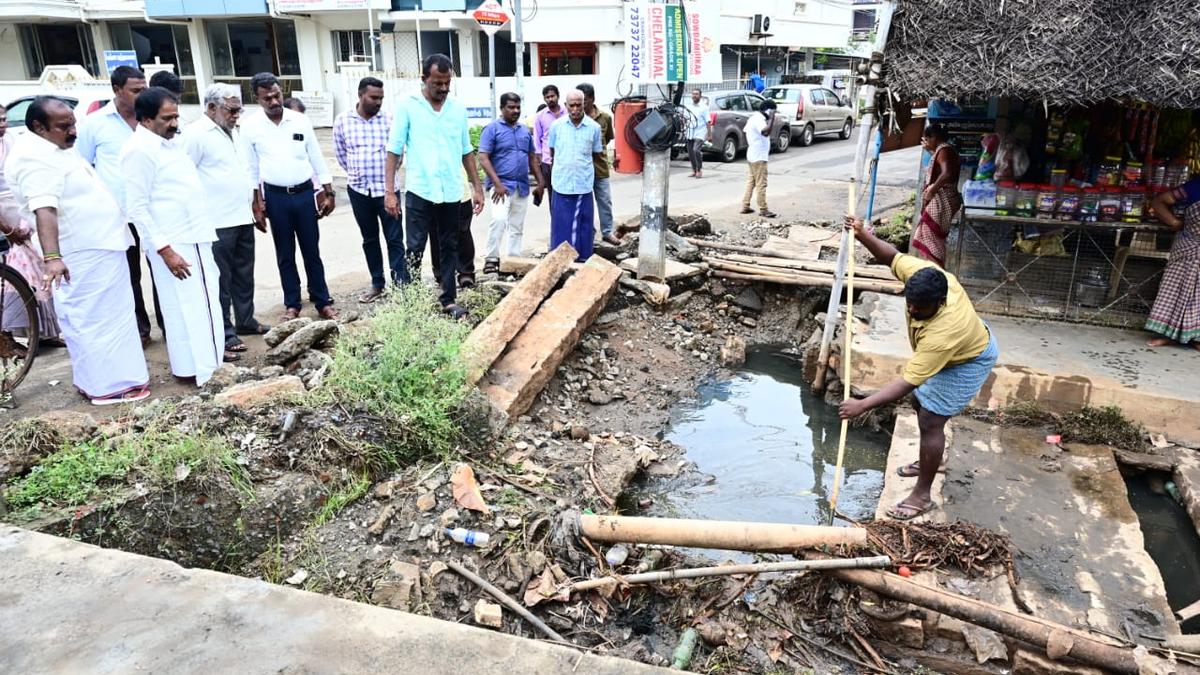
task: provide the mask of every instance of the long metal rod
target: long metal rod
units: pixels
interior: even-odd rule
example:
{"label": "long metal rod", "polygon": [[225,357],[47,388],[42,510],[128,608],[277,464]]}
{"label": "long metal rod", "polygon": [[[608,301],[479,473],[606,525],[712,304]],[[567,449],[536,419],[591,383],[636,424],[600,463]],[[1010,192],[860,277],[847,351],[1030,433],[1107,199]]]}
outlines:
{"label": "long metal rod", "polygon": [[885,555],[880,556],[840,559],[784,561],[780,562],[731,565],[695,568],[683,568],[635,574],[623,576],[612,576],[578,582],[571,586],[571,591],[582,591],[611,585],[624,584],[652,583],[661,581],[742,574],[756,574],[810,570],[854,569],[869,568],[886,568],[892,564],[891,558]]}

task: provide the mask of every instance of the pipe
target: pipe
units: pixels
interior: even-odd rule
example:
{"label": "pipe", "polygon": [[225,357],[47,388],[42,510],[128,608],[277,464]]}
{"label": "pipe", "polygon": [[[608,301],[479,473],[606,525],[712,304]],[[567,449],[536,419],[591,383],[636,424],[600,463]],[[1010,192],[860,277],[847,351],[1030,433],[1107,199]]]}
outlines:
{"label": "pipe", "polygon": [[893,574],[871,570],[830,570],[829,574],[844,581],[850,582],[886,596],[914,604],[1003,634],[1045,649],[1052,660],[1059,660],[1066,655],[1082,663],[1121,673],[1139,673],[1133,650],[1106,643],[1062,625],[1043,619],[1021,615],[987,603],[916,583]]}
{"label": "pipe", "polygon": [[608,543],[644,543],[743,551],[791,551],[825,545],[866,545],[866,529],[768,523],[667,519],[583,514],[579,516],[579,527],[582,534],[591,540]]}
{"label": "pipe", "polygon": [[583,591],[601,587],[622,584],[651,583],[676,579],[684,579],[742,574],[757,574],[811,570],[848,569],[861,568],[877,568],[890,566],[892,562],[889,556],[876,556],[856,558],[820,560],[798,560],[778,562],[675,569],[620,576],[612,576],[596,579],[590,579],[571,585],[571,591]]}

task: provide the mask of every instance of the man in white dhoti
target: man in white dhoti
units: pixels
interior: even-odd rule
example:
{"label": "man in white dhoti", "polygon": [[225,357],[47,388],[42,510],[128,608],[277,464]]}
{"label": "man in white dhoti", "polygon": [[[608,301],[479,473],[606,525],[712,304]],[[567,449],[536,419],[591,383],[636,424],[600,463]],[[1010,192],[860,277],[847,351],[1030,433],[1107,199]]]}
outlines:
{"label": "man in white dhoti", "polygon": [[50,97],[38,97],[26,110],[26,127],[32,132],[18,140],[5,162],[5,174],[20,206],[36,224],[44,259],[43,290],[54,289],[56,308],[71,360],[74,385],[96,406],[142,400],[149,395],[149,379],[133,309],[134,304],[125,252],[133,243],[121,210],[94,170],[73,148],[77,136],[73,111],[63,101]]}
{"label": "man in white dhoti", "polygon": [[201,181],[182,143],[171,142],[179,130],[178,104],[172,92],[159,87],[151,87],[138,95],[134,105],[138,127],[121,152],[120,164],[126,180],[126,213],[135,225],[148,255],[163,314],[170,366],[173,374],[180,379],[193,379],[201,387],[208,381],[223,359],[224,332],[219,299],[219,272],[212,251],[212,244],[217,238],[212,220],[206,212]]}

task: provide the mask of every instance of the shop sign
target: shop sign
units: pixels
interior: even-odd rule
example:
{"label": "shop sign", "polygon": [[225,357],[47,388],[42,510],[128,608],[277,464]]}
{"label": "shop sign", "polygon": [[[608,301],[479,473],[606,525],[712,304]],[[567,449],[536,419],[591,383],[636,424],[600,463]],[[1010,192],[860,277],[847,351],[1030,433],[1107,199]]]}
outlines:
{"label": "shop sign", "polygon": [[335,10],[364,10],[370,7],[375,7],[376,3],[371,2],[371,0],[275,0],[276,11],[283,13],[316,11]]}
{"label": "shop sign", "polygon": [[495,0],[485,0],[472,14],[480,29],[489,35],[493,35],[510,21],[510,16],[503,6]]}
{"label": "shop sign", "polygon": [[104,50],[103,55],[106,69],[110,75],[117,67],[124,66],[130,66],[134,68],[139,68],[139,65],[136,51],[132,50]]}
{"label": "shop sign", "polygon": [[640,84],[659,84],[680,82],[721,82],[720,40],[719,36],[720,6],[718,0],[684,0],[680,2],[666,3],[653,0],[633,0],[625,3],[625,40],[626,49],[625,76]]}

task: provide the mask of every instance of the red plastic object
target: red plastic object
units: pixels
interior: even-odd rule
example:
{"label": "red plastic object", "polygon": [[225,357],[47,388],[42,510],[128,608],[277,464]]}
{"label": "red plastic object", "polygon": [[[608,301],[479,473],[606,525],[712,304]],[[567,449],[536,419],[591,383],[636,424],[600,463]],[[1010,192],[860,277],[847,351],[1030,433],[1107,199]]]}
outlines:
{"label": "red plastic object", "polygon": [[615,156],[615,169],[618,173],[629,174],[641,173],[643,165],[643,154],[630,146],[626,139],[626,129],[630,119],[636,114],[646,108],[646,103],[643,99],[639,101],[620,101],[614,108]]}
{"label": "red plastic object", "polygon": [[1061,434],[1046,435],[1046,443],[1056,445],[1061,443],[1062,439]]}
{"label": "red plastic object", "polygon": [[900,566],[897,571],[899,576],[907,578],[912,576],[912,573],[909,567],[905,566]]}

